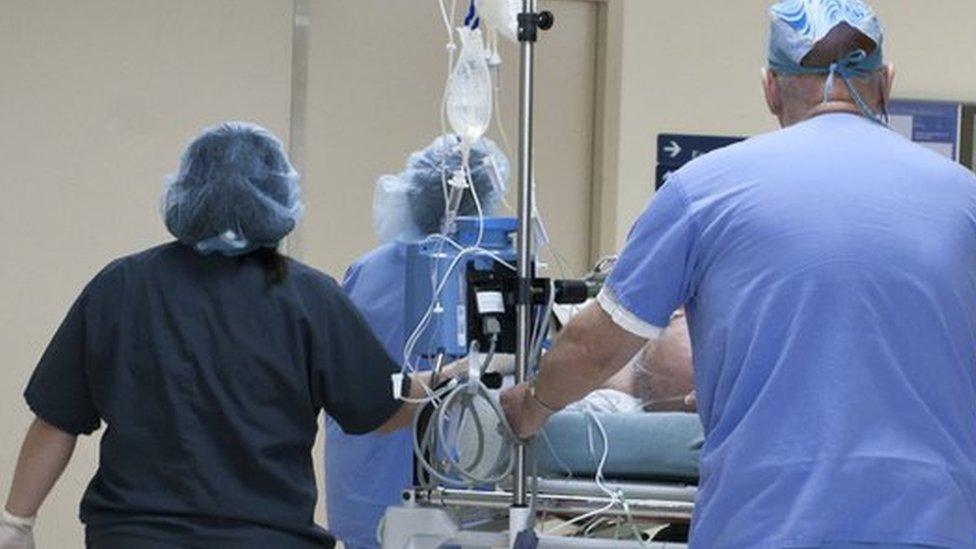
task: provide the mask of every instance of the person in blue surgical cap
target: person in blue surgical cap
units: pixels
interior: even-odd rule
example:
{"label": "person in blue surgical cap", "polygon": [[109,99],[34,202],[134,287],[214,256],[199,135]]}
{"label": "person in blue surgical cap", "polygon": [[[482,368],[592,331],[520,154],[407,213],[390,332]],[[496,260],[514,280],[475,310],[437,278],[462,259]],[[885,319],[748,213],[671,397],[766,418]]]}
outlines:
{"label": "person in blue surgical cap", "polygon": [[[461,167],[462,159],[459,140],[452,134],[437,139],[425,149],[410,156],[402,173],[379,178],[374,197],[374,226],[382,244],[355,262],[348,270],[343,283],[344,289],[391,356],[401,360],[410,327],[405,326],[406,244],[441,230],[446,210],[444,183]],[[325,463],[329,529],[350,549],[378,547],[377,528],[386,508],[401,502],[401,492],[412,484],[412,434],[404,431],[382,435],[350,436],[342,432],[339,423],[330,420],[327,424]],[[493,142],[484,138],[470,150],[470,186],[460,204],[459,215],[478,215],[478,206],[472,193],[477,193],[483,215],[491,215],[502,201],[509,172],[509,161]]]}
{"label": "person in blue surgical cap", "polygon": [[572,320],[543,360],[536,382],[503,393],[503,404],[515,432],[527,438],[537,432],[550,414],[587,393],[620,368],[646,340],[657,337],[674,309],[685,305],[693,348],[697,405],[706,435],[700,463],[701,478],[689,543],[694,548],[932,547],[961,549],[976,547],[976,176],[963,167],[905,139],[883,125],[894,71],[884,63],[882,30],[874,11],[858,0],[788,0],[772,6],[768,64],[764,77],[766,100],[783,129],[704,156],[675,172],[636,222],[597,303]]}
{"label": "person in blue surgical cap", "polygon": [[[162,208],[166,225],[177,240],[113,262],[94,278],[75,303],[35,369],[24,396],[36,417],[26,437],[0,524],[0,549],[32,549],[32,519],[71,457],[77,435],[93,433],[104,422],[97,471],[82,500],[80,517],[86,526],[86,546],[91,549],[318,548],[335,546],[333,538],[313,522],[317,493],[311,453],[321,409],[348,433],[386,432],[405,426],[412,412],[390,391],[390,375],[400,370],[332,278],[277,252],[278,243],[293,230],[302,212],[297,176],[279,140],[262,128],[245,123],[228,123],[209,128],[187,147],[178,172],[168,179]],[[403,389],[414,397],[422,397],[423,374]]]}

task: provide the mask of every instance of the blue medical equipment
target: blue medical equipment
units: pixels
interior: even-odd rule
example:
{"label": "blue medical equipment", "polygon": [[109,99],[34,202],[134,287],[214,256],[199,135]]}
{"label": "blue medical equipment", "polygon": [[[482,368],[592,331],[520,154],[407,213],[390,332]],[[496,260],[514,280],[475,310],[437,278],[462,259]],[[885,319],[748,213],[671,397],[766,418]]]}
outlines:
{"label": "blue medical equipment", "polygon": [[[407,330],[415,329],[411,357],[428,359],[438,357],[453,358],[467,356],[475,341],[482,352],[514,353],[517,344],[515,311],[520,289],[516,272],[518,255],[514,245],[518,219],[506,217],[475,218],[464,217],[458,219],[456,232],[448,237],[432,236],[421,242],[407,246],[407,277],[405,317]],[[527,290],[533,307],[533,321],[548,303],[571,304],[583,302],[595,292],[585,280],[551,280],[534,277]]]}
{"label": "blue medical equipment", "polygon": [[[440,355],[447,357],[461,357],[468,354],[470,337],[468,327],[468,291],[467,276],[470,271],[492,272],[498,260],[514,265],[518,259],[513,240],[517,227],[516,218],[500,217],[484,218],[464,217],[458,219],[456,233],[450,236],[453,243],[442,237],[431,237],[421,242],[407,246],[406,326],[409,332],[414,326],[420,332],[413,350],[413,356],[431,358]],[[501,303],[496,295],[484,298],[494,302],[483,304],[499,314],[505,314],[504,298]],[[465,251],[473,248],[477,244],[480,251]]]}

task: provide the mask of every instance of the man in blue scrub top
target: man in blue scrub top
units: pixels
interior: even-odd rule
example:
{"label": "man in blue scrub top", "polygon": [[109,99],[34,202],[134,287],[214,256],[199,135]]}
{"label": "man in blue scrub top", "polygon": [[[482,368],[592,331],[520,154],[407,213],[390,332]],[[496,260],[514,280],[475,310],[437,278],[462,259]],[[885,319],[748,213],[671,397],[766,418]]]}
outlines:
{"label": "man in blue scrub top", "polygon": [[[446,207],[443,184],[462,166],[459,142],[455,136],[442,136],[426,148],[410,156],[403,173],[383,177],[378,181],[374,206],[374,224],[379,237],[384,243],[358,260],[346,273],[343,288],[391,356],[402,362],[405,342],[413,326],[405,326],[406,243],[440,231]],[[401,502],[401,492],[412,484],[412,433],[406,430],[384,435],[353,436],[344,433],[337,422],[327,422],[327,441],[325,445],[326,485],[329,529],[350,549],[378,547],[376,530],[386,508]],[[484,140],[471,149],[469,161],[472,190],[477,193],[484,215],[492,215],[501,199],[509,170],[508,161],[492,141]],[[461,201],[459,215],[477,215],[478,209],[470,189]]]}
{"label": "man in blue scrub top", "polygon": [[693,548],[926,547],[976,548],[976,178],[971,172],[897,135],[882,123],[893,72],[882,64],[882,31],[874,13],[858,0],[791,0],[772,7],[769,65],[764,79],[767,103],[785,128],[703,157],[674,174],[635,224],[621,256],[598,301],[572,321],[543,361],[535,384],[507,391],[502,398],[514,430],[526,438],[537,432],[549,414],[593,389],[625,364],[647,339],[655,337],[677,307],[686,306],[693,346],[698,408],[707,435],[701,458],[701,484],[691,533]]}

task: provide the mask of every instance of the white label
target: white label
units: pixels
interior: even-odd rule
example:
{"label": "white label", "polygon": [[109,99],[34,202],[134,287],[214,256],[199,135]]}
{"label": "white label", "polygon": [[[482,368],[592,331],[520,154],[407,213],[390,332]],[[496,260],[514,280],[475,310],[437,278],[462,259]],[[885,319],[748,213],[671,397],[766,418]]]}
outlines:
{"label": "white label", "polygon": [[466,306],[460,304],[457,308],[457,346],[464,348],[467,344],[467,333],[466,335],[467,321]]}
{"label": "white label", "polygon": [[401,373],[395,373],[391,375],[391,381],[392,387],[393,397],[398,400],[402,398],[402,388],[404,379],[404,375]]}
{"label": "white label", "polygon": [[487,291],[483,292],[477,292],[476,296],[478,309],[479,314],[502,314],[505,312],[504,301],[502,293],[497,291]]}

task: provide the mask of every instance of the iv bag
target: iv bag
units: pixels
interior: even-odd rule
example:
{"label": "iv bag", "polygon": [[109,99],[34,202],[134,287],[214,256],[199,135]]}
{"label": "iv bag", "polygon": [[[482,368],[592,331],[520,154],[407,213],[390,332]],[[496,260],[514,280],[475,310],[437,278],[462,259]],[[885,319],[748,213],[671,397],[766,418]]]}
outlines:
{"label": "iv bag", "polygon": [[482,24],[513,42],[518,42],[517,19],[521,9],[521,0],[478,0],[476,5],[478,13],[482,20]]}
{"label": "iv bag", "polygon": [[492,83],[487,61],[487,53],[481,31],[464,27],[458,29],[461,40],[461,52],[449,80],[446,95],[446,114],[451,128],[463,141],[463,146],[469,146],[485,134],[492,118]]}

